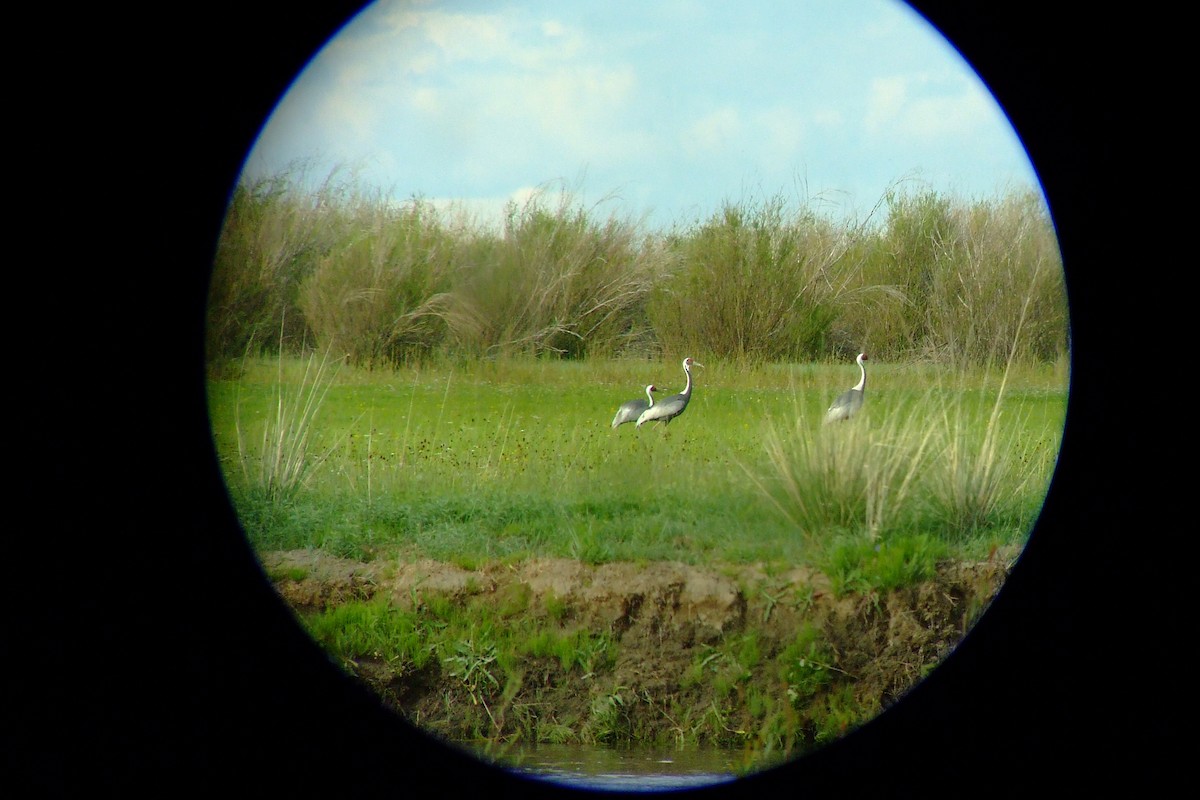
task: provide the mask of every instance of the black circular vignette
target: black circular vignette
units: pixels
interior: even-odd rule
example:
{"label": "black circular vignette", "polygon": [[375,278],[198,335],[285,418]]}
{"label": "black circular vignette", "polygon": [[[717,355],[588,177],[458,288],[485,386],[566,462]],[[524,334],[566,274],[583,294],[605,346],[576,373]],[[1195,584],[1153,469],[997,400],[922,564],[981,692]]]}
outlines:
{"label": "black circular vignette", "polygon": [[[300,794],[459,796],[482,789],[495,797],[561,796],[572,792],[491,769],[403,723],[341,671],[306,637],[266,580],[229,504],[213,451],[205,404],[202,330],[207,276],[229,193],[262,123],[307,60],[362,4],[336,1],[311,9],[269,0],[247,6],[225,2],[206,5],[188,23],[190,38],[160,49],[180,78],[166,107],[148,109],[172,145],[174,177],[190,190],[183,202],[165,201],[160,245],[173,248],[169,273],[152,264],[164,335],[145,357],[163,361],[159,390],[172,402],[157,434],[175,437],[169,476],[142,491],[155,499],[130,504],[122,518],[138,537],[122,569],[145,580],[123,598],[137,614],[104,618],[95,642],[122,653],[103,690],[87,693],[71,709],[85,753],[74,765],[87,785],[136,789],[237,787]],[[1111,267],[1124,268],[1138,244],[1123,238],[1130,211],[1112,202],[1110,160],[1126,127],[1113,44],[1130,20],[1047,17],[1042,5],[1025,0],[1002,4],[923,2],[915,4],[980,73],[1020,134],[1046,191],[1064,255],[1072,322],[1071,395],[1058,468],[1031,541],[987,613],[950,657],[903,699],[857,732],[790,764],[695,793],[704,796],[809,796],[825,791],[888,796],[1008,796],[1043,790],[1152,785],[1164,775],[1141,747],[1154,724],[1133,710],[1105,660],[1120,652],[1131,600],[1122,588],[1141,573],[1129,545],[1129,526],[1149,524],[1140,507],[1151,486],[1138,464],[1142,433],[1123,423],[1135,405],[1114,389],[1114,370],[1135,357],[1129,341],[1111,326],[1114,309],[1140,300],[1105,277]],[[174,528],[153,519],[155,510],[186,519]],[[1148,662],[1159,653],[1151,642],[1136,646]],[[153,670],[130,670],[129,662],[154,659]]]}

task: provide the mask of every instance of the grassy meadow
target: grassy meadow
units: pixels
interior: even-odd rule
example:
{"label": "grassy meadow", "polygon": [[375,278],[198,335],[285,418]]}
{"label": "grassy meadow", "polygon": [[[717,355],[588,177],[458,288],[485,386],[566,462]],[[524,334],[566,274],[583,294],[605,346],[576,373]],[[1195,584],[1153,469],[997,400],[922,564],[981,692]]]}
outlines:
{"label": "grassy meadow", "polygon": [[380,370],[331,363],[314,356],[248,360],[240,376],[210,382],[210,403],[215,441],[230,491],[252,544],[259,549],[319,548],[341,556],[367,559],[383,554],[444,559],[468,567],[484,561],[552,556],[604,561],[674,559],[695,563],[811,564],[852,580],[902,584],[905,575],[887,575],[889,557],[900,570],[951,555],[975,558],[998,546],[1021,545],[1038,513],[1054,467],[1064,418],[1067,380],[1065,363],[960,372],[940,366],[869,363],[866,405],[850,422],[823,425],[822,412],[836,394],[859,379],[854,363],[741,365],[709,360],[693,370],[696,384],[689,409],[668,426],[609,426],[617,405],[653,381],[665,393],[681,390],[685,377],[678,361],[502,359]]}
{"label": "grassy meadow", "polygon": [[[549,205],[541,194],[494,226],[415,200],[398,204],[357,187],[328,184],[316,193],[301,192],[287,176],[236,187],[215,256],[207,320],[208,392],[214,441],[232,501],[257,551],[308,549],[388,565],[428,558],[472,569],[542,557],[639,564],[667,560],[714,567],[753,565],[767,575],[810,566],[828,577],[833,595],[871,597],[930,578],[944,560],[980,561],[1019,550],[1037,518],[1055,467],[1066,410],[1070,343],[1064,275],[1050,214],[1033,191],[966,200],[929,191],[889,192],[866,218],[833,218],[818,204],[795,205],[780,197],[729,202],[711,216],[654,232],[598,206]],[[485,741],[632,742],[659,735],[745,748],[755,761],[825,742],[879,711],[880,698],[832,664],[832,645],[807,630],[761,653],[756,629],[700,647],[679,685],[658,695],[619,686],[618,645],[607,633],[563,626],[570,609],[548,598],[545,618],[471,597],[457,604],[433,593],[407,612],[382,599],[356,600],[304,616],[305,627],[351,672],[376,662],[384,686],[405,685],[435,656],[442,670],[432,721],[449,737]],[[698,360],[691,404],[671,425],[609,427],[617,406],[655,383],[661,398],[682,390],[684,356]],[[865,406],[847,423],[822,424],[829,402],[860,379],[854,356],[869,353]],[[528,670],[549,675],[549,660],[577,678],[588,712],[568,712]],[[905,654],[893,667],[903,674],[930,666]],[[783,603],[802,608],[811,600],[799,586]]]}

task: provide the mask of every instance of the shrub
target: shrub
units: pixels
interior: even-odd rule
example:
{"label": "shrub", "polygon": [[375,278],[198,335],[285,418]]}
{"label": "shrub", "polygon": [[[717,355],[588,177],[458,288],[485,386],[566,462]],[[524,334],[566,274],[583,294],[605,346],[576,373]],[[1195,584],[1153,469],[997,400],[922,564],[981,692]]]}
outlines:
{"label": "shrub", "polygon": [[627,348],[646,335],[640,320],[640,308],[657,272],[661,255],[652,248],[642,248],[638,229],[632,223],[611,217],[599,223],[566,199],[555,209],[547,208],[540,194],[519,209],[510,204],[502,234],[479,233],[469,244],[455,288],[448,298],[442,315],[457,347],[476,354],[501,355],[520,353],[578,358],[588,355],[611,355]]}
{"label": "shrub", "polygon": [[283,340],[295,344],[308,339],[307,319],[295,309],[300,285],[313,270],[320,256],[330,250],[341,236],[338,221],[329,210],[346,190],[330,181],[314,194],[296,189],[292,175],[286,174],[272,178],[240,183],[233,192],[215,252],[209,287],[206,334],[207,357],[212,365],[241,357],[254,340],[259,342],[260,352],[267,352],[272,340],[265,332],[283,330]]}
{"label": "shrub", "polygon": [[845,248],[845,239],[832,224],[807,211],[789,218],[781,198],[743,207],[729,203],[696,230],[672,240],[679,257],[678,268],[656,290],[648,306],[649,317],[662,346],[670,352],[712,353],[716,357],[749,361],[800,360],[825,352],[829,330],[836,316],[837,293],[826,275]]}
{"label": "shrub", "polygon": [[445,325],[441,312],[461,243],[451,232],[444,230],[434,209],[416,199],[397,210],[380,203],[359,203],[354,210],[353,232],[319,257],[300,288],[298,305],[320,345],[346,353],[353,363],[361,365],[397,364],[427,358],[445,339]]}

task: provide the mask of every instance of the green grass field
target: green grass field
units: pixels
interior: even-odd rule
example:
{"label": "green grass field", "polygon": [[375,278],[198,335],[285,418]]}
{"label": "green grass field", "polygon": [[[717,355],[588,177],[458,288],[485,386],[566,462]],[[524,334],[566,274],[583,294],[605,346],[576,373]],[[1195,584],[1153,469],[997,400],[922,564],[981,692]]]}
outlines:
{"label": "green grass field", "polygon": [[876,559],[890,546],[903,568],[916,548],[930,557],[977,557],[997,546],[1022,545],[1041,507],[1057,456],[1066,407],[1066,363],[1000,371],[961,373],[930,365],[870,364],[864,413],[847,423],[823,426],[820,415],[835,395],[859,379],[854,363],[741,366],[701,359],[691,405],[671,426],[609,427],[617,406],[654,381],[663,396],[683,389],[684,376],[678,360],[652,361],[526,359],[448,363],[432,368],[374,371],[324,365],[316,358],[248,361],[239,377],[209,383],[214,439],[232,497],[252,545],[258,549],[318,548],[349,557],[427,557],[470,565],[490,560],[562,555],[591,562],[671,559],[694,563],[836,564],[839,559]]}

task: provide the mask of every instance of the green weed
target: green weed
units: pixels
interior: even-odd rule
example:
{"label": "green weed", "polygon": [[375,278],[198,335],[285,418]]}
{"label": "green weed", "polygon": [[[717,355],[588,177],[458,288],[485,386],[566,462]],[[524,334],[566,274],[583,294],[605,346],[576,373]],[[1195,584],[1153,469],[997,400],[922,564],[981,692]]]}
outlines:
{"label": "green weed", "polygon": [[613,744],[631,739],[630,719],[626,709],[625,695],[629,691],[624,687],[616,687],[613,691],[599,695],[593,700],[586,726],[587,738],[596,743]]}
{"label": "green weed", "polygon": [[776,660],[781,679],[786,686],[786,695],[794,707],[800,707],[831,681],[831,656],[825,651],[818,629],[807,623],[796,635],[795,639],[785,647]]}
{"label": "green weed", "polygon": [[487,693],[499,689],[500,685],[492,666],[497,659],[496,646],[492,643],[466,639],[454,643],[452,654],[445,656],[443,660],[447,667],[449,674],[460,679],[470,696],[473,703],[480,704]]}

